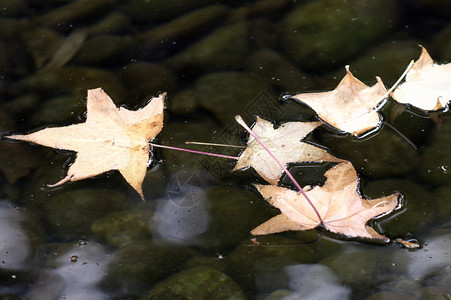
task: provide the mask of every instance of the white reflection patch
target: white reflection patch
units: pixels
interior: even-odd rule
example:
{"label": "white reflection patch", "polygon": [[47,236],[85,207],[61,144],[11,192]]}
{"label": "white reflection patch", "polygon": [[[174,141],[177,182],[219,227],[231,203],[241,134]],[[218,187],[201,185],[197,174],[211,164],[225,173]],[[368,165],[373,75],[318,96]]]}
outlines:
{"label": "white reflection patch", "polygon": [[17,270],[21,270],[25,269],[29,266],[28,259],[31,251],[28,237],[26,232],[22,228],[21,224],[24,220],[20,212],[12,204],[7,201],[0,201],[0,269]]}

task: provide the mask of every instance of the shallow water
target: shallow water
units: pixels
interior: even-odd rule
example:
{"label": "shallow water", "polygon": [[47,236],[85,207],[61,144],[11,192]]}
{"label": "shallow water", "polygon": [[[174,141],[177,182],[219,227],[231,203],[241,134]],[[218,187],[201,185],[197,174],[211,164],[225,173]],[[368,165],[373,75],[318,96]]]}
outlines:
{"label": "shallow water", "polygon": [[[249,231],[278,213],[260,196],[252,184],[266,182],[252,169],[232,172],[235,161],[155,148],[143,185],[145,203],[116,171],[53,188],[46,187],[64,177],[76,154],[24,143],[0,140],[0,296],[11,299],[166,299],[178,296],[182,299],[431,299],[451,298],[451,223],[450,114],[439,115],[439,128],[433,116],[409,106],[394,118],[397,106],[391,98],[381,110],[382,126],[358,139],[323,124],[305,139],[310,143],[321,146],[337,157],[351,161],[359,174],[361,194],[372,199],[399,192],[404,196],[395,212],[369,222],[374,229],[393,240],[399,238],[421,243],[420,249],[407,249],[394,242],[386,244],[337,236],[320,229],[306,232],[291,232],[258,237],[255,244]],[[50,126],[62,126],[85,121],[86,89],[102,87],[117,104],[135,110],[145,105],[151,97],[167,91],[164,129],[153,142],[236,156],[241,149],[185,145],[185,140],[244,145],[247,135],[233,118],[238,113],[251,125],[257,115],[278,124],[289,121],[317,121],[314,110],[287,97],[300,92],[332,90],[345,74],[344,65],[349,64],[354,75],[367,84],[375,84],[375,76],[380,76],[387,87],[394,83],[411,59],[418,59],[421,44],[426,47],[435,61],[446,64],[450,60],[449,5],[418,0],[407,4],[400,1],[306,1],[189,1],[51,1],[5,1],[0,20],[0,76],[0,125],[3,133],[24,133]],[[324,184],[324,172],[331,164],[290,164],[290,170],[301,185]],[[286,175],[280,181],[281,185],[294,187]]]}

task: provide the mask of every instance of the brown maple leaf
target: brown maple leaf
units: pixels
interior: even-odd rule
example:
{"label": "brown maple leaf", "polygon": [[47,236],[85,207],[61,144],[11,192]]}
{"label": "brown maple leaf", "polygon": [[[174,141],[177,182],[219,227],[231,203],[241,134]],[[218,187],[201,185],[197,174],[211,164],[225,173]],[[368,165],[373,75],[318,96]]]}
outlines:
{"label": "brown maple leaf", "polygon": [[87,107],[87,118],[85,123],[55,128],[48,128],[26,135],[12,135],[7,138],[27,141],[58,149],[70,150],[78,152],[76,160],[70,167],[66,177],[51,186],[59,185],[69,181],[76,181],[97,175],[110,170],[118,170],[126,180],[139,194],[143,200],[142,183],[145,176],[149,159],[149,141],[155,137],[161,130],[163,126],[163,114],[165,93],[153,99],[142,109],[135,111],[131,111],[122,107],[117,108],[111,99],[101,88],[88,90]]}
{"label": "brown maple leaf", "polygon": [[[257,117],[257,121],[253,127],[253,131],[273,153],[280,161],[284,166],[291,162],[309,162],[332,161],[342,161],[328,153],[323,149],[301,141],[305,136],[316,128],[321,125],[321,122],[288,122],[275,129],[272,123],[261,118]],[[260,144],[250,135],[246,148],[240,156],[238,161],[233,171],[249,167],[253,167],[260,176],[268,182],[272,184],[276,184],[280,178],[283,170],[280,166]]]}
{"label": "brown maple leaf", "polygon": [[378,127],[380,122],[380,117],[376,109],[380,102],[385,98],[386,90],[384,85],[379,77],[376,77],[377,82],[374,86],[369,87],[353,76],[349,69],[346,65],[347,74],[333,91],[314,93],[301,93],[292,97],[309,105],[318,115],[323,121],[338,129],[355,135],[359,135],[371,129]]}
{"label": "brown maple leaf", "polygon": [[321,216],[322,222],[302,194],[286,188],[272,185],[256,185],[257,189],[269,203],[281,210],[281,213],[257,227],[251,233],[255,235],[262,235],[292,230],[302,231],[312,229],[320,225],[324,226],[328,231],[350,237],[359,237],[373,239],[380,239],[388,243],[388,238],[378,233],[372,228],[365,225],[369,219],[392,211],[398,204],[399,193],[385,197],[371,200],[362,199],[358,191],[358,178],[355,170],[350,162],[343,162],[328,170],[325,174],[327,180],[322,187],[317,186],[305,192]]}
{"label": "brown maple leaf", "polygon": [[399,86],[393,93],[393,98],[400,103],[406,103],[427,111],[442,109],[451,99],[451,63],[441,65],[435,64],[425,48],[421,46],[422,50],[420,57],[406,75],[405,82]]}

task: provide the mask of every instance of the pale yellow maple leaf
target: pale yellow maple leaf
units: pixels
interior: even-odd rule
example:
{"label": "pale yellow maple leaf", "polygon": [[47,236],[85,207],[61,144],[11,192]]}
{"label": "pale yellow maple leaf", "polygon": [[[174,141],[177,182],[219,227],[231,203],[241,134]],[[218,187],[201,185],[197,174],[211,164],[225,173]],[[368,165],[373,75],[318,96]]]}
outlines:
{"label": "pale yellow maple leaf", "polygon": [[149,141],[155,137],[161,130],[163,125],[164,94],[152,99],[144,108],[136,111],[131,111],[122,107],[117,108],[111,99],[101,88],[88,90],[87,107],[87,117],[86,122],[62,127],[48,128],[26,135],[12,135],[7,138],[27,141],[58,149],[77,151],[77,157],[74,163],[70,166],[66,177],[52,186],[60,185],[68,181],[75,181],[98,175],[110,170],[118,170],[126,180],[138,193],[143,200],[142,183],[145,176],[149,159]]}

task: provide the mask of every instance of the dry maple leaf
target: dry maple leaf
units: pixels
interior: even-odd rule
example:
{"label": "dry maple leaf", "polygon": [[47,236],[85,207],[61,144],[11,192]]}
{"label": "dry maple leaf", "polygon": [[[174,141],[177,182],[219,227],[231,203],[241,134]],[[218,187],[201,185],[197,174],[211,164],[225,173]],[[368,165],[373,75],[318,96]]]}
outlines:
{"label": "dry maple leaf", "polygon": [[85,123],[55,128],[48,128],[26,135],[12,135],[7,138],[27,141],[58,149],[70,150],[78,152],[75,162],[71,165],[65,178],[53,185],[54,186],[62,184],[68,181],[76,181],[97,175],[110,170],[118,170],[126,180],[139,194],[143,200],[142,183],[145,176],[149,159],[149,140],[153,139],[161,130],[163,125],[164,94],[152,99],[144,108],[136,111],[131,111],[121,107],[117,108],[111,99],[101,88],[88,90],[87,107],[87,118]]}
{"label": "dry maple leaf", "polygon": [[343,162],[333,167],[325,173],[327,180],[322,187],[317,186],[306,192],[322,219],[322,223],[311,206],[306,200],[303,195],[295,191],[282,187],[270,185],[256,185],[257,189],[269,203],[281,210],[281,213],[257,227],[251,233],[255,235],[270,234],[290,230],[300,231],[313,229],[321,224],[329,231],[349,237],[359,237],[373,239],[380,239],[388,243],[388,238],[379,234],[372,228],[365,225],[368,220],[374,217],[391,212],[397,206],[399,194],[393,194],[386,197],[370,200],[361,198],[358,191],[358,178],[354,168],[350,162]]}
{"label": "dry maple leaf", "polygon": [[[309,162],[332,161],[342,161],[327,153],[324,149],[322,149],[301,141],[305,136],[316,128],[321,125],[321,122],[290,122],[282,124],[279,128],[275,129],[272,123],[261,118],[257,117],[257,121],[253,127],[253,131],[273,153],[280,161],[284,166],[291,162]],[[276,185],[282,174],[283,170],[280,166],[260,144],[250,135],[245,151],[240,156],[238,161],[233,171],[249,167],[253,167],[260,176],[268,182]]]}
{"label": "dry maple leaf", "polygon": [[329,92],[311,93],[301,93],[292,97],[312,107],[321,119],[332,126],[340,130],[357,135],[361,134],[378,126],[380,122],[380,117],[376,109],[379,104],[384,98],[386,91],[385,87],[380,78],[376,77],[377,83],[371,87],[369,87],[353,76],[349,69],[349,66],[346,66],[347,73],[335,89]]}
{"label": "dry maple leaf", "polygon": [[442,109],[451,99],[451,63],[441,65],[435,64],[425,48],[423,46],[420,57],[406,75],[405,82],[399,86],[393,93],[393,98],[400,103],[406,103],[427,111]]}

